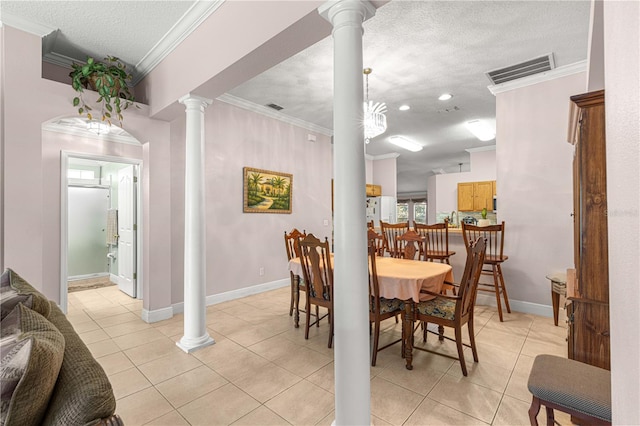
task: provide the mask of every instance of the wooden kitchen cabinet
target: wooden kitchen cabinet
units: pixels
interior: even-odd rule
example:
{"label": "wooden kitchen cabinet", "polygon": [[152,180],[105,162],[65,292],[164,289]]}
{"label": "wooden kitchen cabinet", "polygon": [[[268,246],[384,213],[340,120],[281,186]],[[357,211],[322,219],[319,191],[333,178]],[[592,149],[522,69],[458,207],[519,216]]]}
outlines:
{"label": "wooden kitchen cabinet", "polygon": [[569,358],[610,370],[610,342],[607,212],[605,121],[604,90],[570,97],[574,105],[572,109],[577,116],[575,120],[575,137],[571,142],[575,143],[575,151],[573,163],[574,237],[574,261],[576,273],[575,294],[568,298],[569,302],[567,310],[569,324],[568,347]]}
{"label": "wooden kitchen cabinet", "polygon": [[493,210],[493,196],[495,192],[495,181],[481,181],[479,182],[464,182],[458,183],[458,211],[481,211],[484,207],[489,210]]}
{"label": "wooden kitchen cabinet", "polygon": [[382,196],[381,185],[366,184],[366,196],[371,197]]}

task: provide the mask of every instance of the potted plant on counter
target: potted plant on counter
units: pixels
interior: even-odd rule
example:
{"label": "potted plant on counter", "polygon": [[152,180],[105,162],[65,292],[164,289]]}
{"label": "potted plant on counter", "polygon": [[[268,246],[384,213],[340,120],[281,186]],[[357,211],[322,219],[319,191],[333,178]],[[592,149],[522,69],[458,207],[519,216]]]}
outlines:
{"label": "potted plant on counter", "polygon": [[487,219],[487,214],[488,212],[486,208],[483,208],[481,212],[481,217],[483,218],[478,221],[478,226],[482,226],[481,227],[485,226],[489,226],[491,223],[489,219]]}
{"label": "potted plant on counter", "polygon": [[[70,74],[73,89],[79,93],[72,101],[74,107],[78,107],[78,113],[90,120],[100,120],[111,125],[113,120],[117,120],[121,127],[123,118],[122,111],[134,104],[134,97],[127,83],[132,79],[132,75],[126,70],[126,65],[116,57],[109,56],[102,61],[96,61],[93,57],[88,57],[86,63],[72,63],[73,70]],[[94,115],[93,107],[86,102],[83,96],[84,89],[90,89],[97,92],[99,96],[95,103],[99,105],[101,111]]]}

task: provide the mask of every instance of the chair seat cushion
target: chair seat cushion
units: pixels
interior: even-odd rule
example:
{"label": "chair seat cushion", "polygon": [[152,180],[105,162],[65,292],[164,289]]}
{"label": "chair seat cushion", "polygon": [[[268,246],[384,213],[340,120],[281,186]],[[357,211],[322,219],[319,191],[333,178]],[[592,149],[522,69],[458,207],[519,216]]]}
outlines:
{"label": "chair seat cushion", "polygon": [[[388,313],[396,311],[400,311],[404,309],[404,301],[397,299],[387,299],[380,296],[380,314]],[[374,309],[373,307],[374,305],[373,303],[374,301],[372,296],[372,302],[371,307],[372,313]]]}
{"label": "chair seat cushion", "polygon": [[611,423],[611,382],[610,371],[576,361],[551,355],[540,355],[535,358],[528,380],[528,388],[530,392],[541,400],[550,402]]}
{"label": "chair seat cushion", "polygon": [[434,299],[426,301],[422,301],[414,306],[417,312],[423,315],[427,315],[442,318],[448,320],[455,320],[455,308],[456,304],[455,301],[439,297],[434,298]]}

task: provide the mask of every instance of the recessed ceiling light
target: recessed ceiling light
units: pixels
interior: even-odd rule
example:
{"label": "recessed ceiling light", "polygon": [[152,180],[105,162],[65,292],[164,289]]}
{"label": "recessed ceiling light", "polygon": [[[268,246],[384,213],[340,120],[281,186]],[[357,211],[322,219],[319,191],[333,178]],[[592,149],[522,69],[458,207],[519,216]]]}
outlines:
{"label": "recessed ceiling light", "polygon": [[466,123],[465,124],[469,131],[481,141],[487,141],[491,140],[495,138],[495,131],[487,125],[484,121],[480,120],[473,120]]}
{"label": "recessed ceiling light", "polygon": [[423,149],[422,145],[412,140],[410,140],[401,136],[391,136],[389,139],[390,142],[400,147],[408,150],[413,152],[417,152]]}
{"label": "recessed ceiling light", "polygon": [[449,93],[445,93],[441,95],[440,95],[438,99],[441,101],[443,101],[450,100],[453,96],[453,95]]}
{"label": "recessed ceiling light", "polygon": [[405,105],[400,106],[399,109],[401,111],[405,111],[410,110],[411,107],[410,106],[405,104]]}

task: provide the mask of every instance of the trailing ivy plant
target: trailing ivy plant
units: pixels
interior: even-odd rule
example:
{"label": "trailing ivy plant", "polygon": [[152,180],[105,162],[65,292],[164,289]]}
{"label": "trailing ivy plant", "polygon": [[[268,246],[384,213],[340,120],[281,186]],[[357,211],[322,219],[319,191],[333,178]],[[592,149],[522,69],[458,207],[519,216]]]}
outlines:
{"label": "trailing ivy plant", "polygon": [[[78,112],[81,116],[85,116],[90,120],[99,119],[111,125],[113,120],[117,120],[121,128],[123,118],[122,111],[134,104],[134,98],[127,83],[132,79],[131,74],[126,70],[126,66],[117,57],[109,56],[102,61],[96,61],[93,57],[88,57],[86,62],[81,64],[73,63],[73,70],[69,75],[72,80],[72,88],[80,94],[73,98],[73,106],[78,108]],[[100,114],[95,115],[92,107],[86,103],[83,97],[84,89],[91,89],[98,93],[99,97],[95,102],[101,106]]]}

